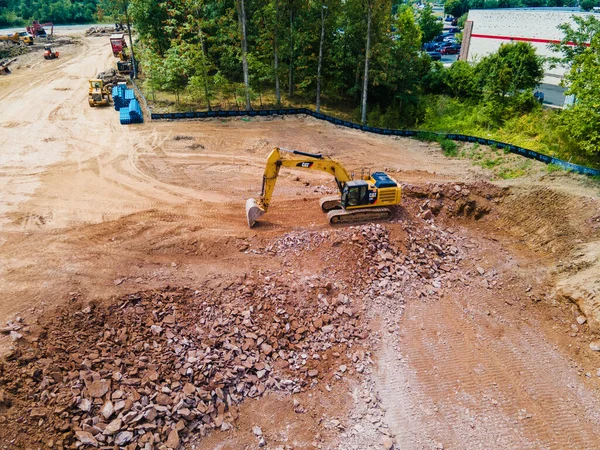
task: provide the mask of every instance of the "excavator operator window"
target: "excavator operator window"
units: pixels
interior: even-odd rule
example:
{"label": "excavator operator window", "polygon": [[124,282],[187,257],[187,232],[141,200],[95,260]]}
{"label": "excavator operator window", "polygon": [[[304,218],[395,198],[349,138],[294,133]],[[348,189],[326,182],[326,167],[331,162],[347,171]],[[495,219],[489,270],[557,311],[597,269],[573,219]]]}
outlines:
{"label": "excavator operator window", "polygon": [[345,207],[350,206],[358,206],[368,204],[367,185],[360,185],[358,186],[347,186],[344,193],[342,200]]}

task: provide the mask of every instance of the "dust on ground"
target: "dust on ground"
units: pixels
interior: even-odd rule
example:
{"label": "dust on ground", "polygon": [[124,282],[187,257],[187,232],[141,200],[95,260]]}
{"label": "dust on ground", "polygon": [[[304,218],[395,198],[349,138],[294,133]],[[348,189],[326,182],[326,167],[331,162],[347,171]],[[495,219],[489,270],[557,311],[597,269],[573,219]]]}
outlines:
{"label": "dust on ground", "polygon": [[[165,122],[120,127],[115,110],[87,107],[87,80],[114,63],[107,37],[78,37],[79,45],[65,46],[58,61],[31,61],[0,81],[2,139],[0,143],[0,320],[7,323],[0,341],[5,359],[0,376],[0,414],[3,448],[74,448],[78,445],[136,448],[341,448],[598,448],[600,362],[594,337],[598,324],[599,213],[597,188],[579,177],[535,171],[526,178],[489,184],[490,173],[464,160],[445,158],[435,144],[391,137],[373,136],[304,117]],[[281,172],[271,208],[254,230],[247,229],[243,202],[259,192],[266,155],[276,146],[332,155],[358,176],[364,169],[385,170],[404,184],[404,201],[390,223],[333,228],[326,224],[317,199],[336,190],[329,177],[313,172]]]}

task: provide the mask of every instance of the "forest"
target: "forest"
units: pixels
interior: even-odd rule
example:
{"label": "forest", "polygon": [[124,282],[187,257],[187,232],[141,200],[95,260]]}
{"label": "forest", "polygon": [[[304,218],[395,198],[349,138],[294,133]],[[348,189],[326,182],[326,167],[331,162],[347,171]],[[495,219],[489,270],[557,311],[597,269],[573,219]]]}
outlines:
{"label": "forest", "polygon": [[32,18],[45,22],[52,22],[56,24],[73,23],[90,23],[105,19],[99,6],[99,0],[0,0],[0,26],[23,26],[31,23]]}

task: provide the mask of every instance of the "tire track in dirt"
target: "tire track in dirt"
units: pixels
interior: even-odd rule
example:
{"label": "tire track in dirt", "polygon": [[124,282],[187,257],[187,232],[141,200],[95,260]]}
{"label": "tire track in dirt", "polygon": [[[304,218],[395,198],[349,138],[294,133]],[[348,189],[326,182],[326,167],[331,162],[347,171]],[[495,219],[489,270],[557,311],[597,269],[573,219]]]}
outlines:
{"label": "tire track in dirt", "polygon": [[[600,397],[597,391],[586,389],[570,367],[570,362],[555,351],[538,330],[528,325],[487,315],[475,302],[482,304],[484,309],[493,307],[483,293],[474,293],[472,302],[453,297],[435,302],[408,304],[401,323],[400,350],[405,359],[401,362],[395,361],[393,353],[382,351],[379,357],[381,395],[387,408],[390,428],[398,434],[398,442],[412,448],[434,448],[439,443],[454,448],[503,448],[511,449],[596,448],[595,437],[600,421],[596,405]],[[541,367],[552,367],[552,371],[540,371]],[[408,405],[403,403],[407,397],[411,399]],[[557,398],[557,392],[561,392],[562,398]],[[564,389],[565,384],[574,389]],[[405,408],[413,408],[410,414]]]}

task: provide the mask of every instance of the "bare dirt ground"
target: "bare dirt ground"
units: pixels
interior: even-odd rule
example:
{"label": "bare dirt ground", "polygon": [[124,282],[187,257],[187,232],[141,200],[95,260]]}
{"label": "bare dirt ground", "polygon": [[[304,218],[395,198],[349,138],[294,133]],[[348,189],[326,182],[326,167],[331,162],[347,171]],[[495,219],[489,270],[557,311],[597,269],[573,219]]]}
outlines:
{"label": "bare dirt ground", "polygon": [[[591,349],[600,318],[600,212],[597,186],[582,178],[539,170],[527,178],[490,184],[489,173],[465,160],[446,159],[434,144],[361,133],[303,117],[149,123],[122,127],[114,110],[87,107],[87,80],[113,63],[107,37],[89,37],[60,49],[61,59],[48,62],[28,54],[11,76],[0,77],[0,321],[15,325],[22,339],[0,338],[0,348],[8,358],[0,369],[0,448],[74,448],[91,435],[90,445],[114,449],[119,435],[124,448],[161,448],[234,449],[259,447],[289,449],[335,448],[464,449],[495,448],[600,449],[600,355]],[[319,209],[317,198],[336,191],[328,176],[310,172],[282,172],[271,209],[251,231],[245,223],[244,201],[259,192],[266,155],[275,146],[333,155],[358,175],[363,168],[386,170],[404,184],[404,200],[391,223],[331,229]],[[121,435],[105,431],[118,412],[103,420],[98,411],[111,399],[116,402],[130,398],[122,414]],[[172,396],[158,417],[140,426],[159,394]],[[91,393],[103,379],[110,380],[110,390],[98,397]],[[187,348],[189,368],[172,347],[174,342]],[[232,369],[252,360],[243,378]],[[182,395],[186,381],[197,389]],[[212,350],[225,365],[215,367]],[[227,391],[240,401],[228,404]],[[268,323],[284,327],[273,332]]]}

